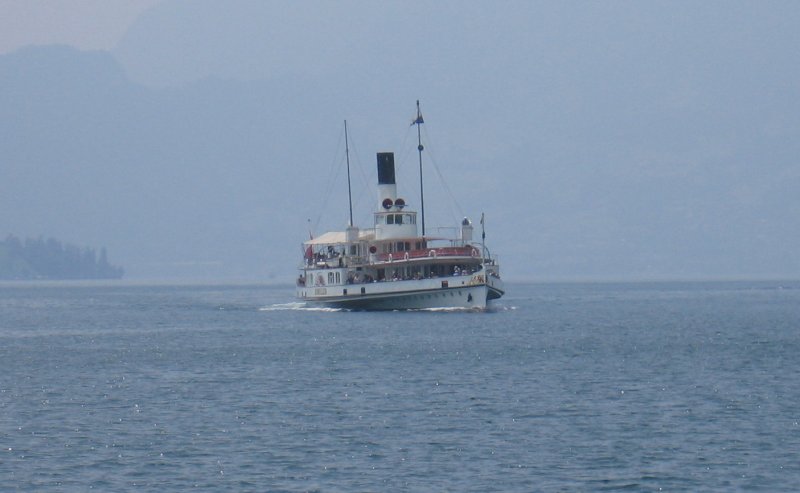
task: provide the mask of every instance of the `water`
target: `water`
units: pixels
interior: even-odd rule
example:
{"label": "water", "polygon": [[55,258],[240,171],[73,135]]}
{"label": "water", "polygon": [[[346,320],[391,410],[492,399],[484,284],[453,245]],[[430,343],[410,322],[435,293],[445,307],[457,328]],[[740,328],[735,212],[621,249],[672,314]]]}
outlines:
{"label": "water", "polygon": [[800,478],[800,282],[698,284],[563,284],[513,285],[491,313],[457,312],[372,313],[306,309],[291,298],[292,287],[246,286],[141,286],[106,284],[1,285],[0,296],[0,489],[14,491],[510,491],[795,491]]}

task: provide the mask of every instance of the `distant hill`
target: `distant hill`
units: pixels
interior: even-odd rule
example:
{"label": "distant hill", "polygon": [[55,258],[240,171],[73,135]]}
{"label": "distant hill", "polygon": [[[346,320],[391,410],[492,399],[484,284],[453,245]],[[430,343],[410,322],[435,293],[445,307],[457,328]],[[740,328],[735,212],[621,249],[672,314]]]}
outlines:
{"label": "distant hill", "polygon": [[53,238],[46,239],[42,238],[22,240],[10,234],[4,241],[0,242],[0,280],[57,279],[120,279],[124,272],[122,268],[108,263],[106,248],[101,248],[99,256],[94,248],[65,244]]}
{"label": "distant hill", "polygon": [[[328,135],[332,141],[321,167],[325,171],[339,133],[337,125],[323,134],[307,120],[287,123],[288,115],[275,111],[273,101],[285,96],[266,87],[209,81],[178,91],[154,90],[130,82],[110,55],[100,52],[82,52],[63,46],[27,48],[0,58],[0,188],[0,235],[12,232],[25,238],[44,230],[65,241],[107,245],[123,263],[131,276],[154,278],[244,276],[256,270],[259,278],[266,277],[267,232],[283,219],[273,215],[305,171],[293,163],[308,133]],[[294,223],[298,233],[284,237],[289,243],[272,249],[271,258],[282,255],[287,273],[292,276],[297,242],[302,240],[307,213]],[[287,129],[285,134],[278,133],[278,126]]]}

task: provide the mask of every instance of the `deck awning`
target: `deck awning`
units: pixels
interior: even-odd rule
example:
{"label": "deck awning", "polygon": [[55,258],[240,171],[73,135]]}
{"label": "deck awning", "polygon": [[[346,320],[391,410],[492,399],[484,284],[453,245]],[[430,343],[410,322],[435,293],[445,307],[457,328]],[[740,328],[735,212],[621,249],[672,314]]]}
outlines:
{"label": "deck awning", "polygon": [[[327,232],[321,235],[320,236],[304,242],[303,244],[308,246],[346,244],[346,232],[342,231],[333,231],[331,232]],[[359,230],[359,241],[369,240],[374,237],[374,232],[369,230]]]}

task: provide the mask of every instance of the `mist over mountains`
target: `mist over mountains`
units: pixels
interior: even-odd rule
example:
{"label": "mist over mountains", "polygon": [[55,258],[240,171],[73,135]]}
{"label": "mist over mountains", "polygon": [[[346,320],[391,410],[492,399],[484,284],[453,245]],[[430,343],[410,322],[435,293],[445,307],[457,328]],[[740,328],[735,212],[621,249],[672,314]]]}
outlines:
{"label": "mist over mountains", "polygon": [[417,207],[415,136],[408,134],[415,100],[420,98],[426,121],[426,208],[432,222],[449,226],[463,214],[476,220],[485,210],[491,249],[500,255],[507,278],[590,279],[800,277],[800,127],[798,9],[791,5],[656,3],[631,7],[624,4],[561,4],[442,2],[299,2],[288,5],[254,1],[218,2],[165,1],[144,14],[112,52],[85,52],[62,46],[28,47],[0,57],[0,235],[55,236],[71,243],[104,246],[130,278],[292,279],[310,223],[315,232],[343,228],[347,219],[341,126],[347,118],[354,151],[357,216],[365,225],[374,206],[374,152],[392,150],[398,154],[400,191]]}

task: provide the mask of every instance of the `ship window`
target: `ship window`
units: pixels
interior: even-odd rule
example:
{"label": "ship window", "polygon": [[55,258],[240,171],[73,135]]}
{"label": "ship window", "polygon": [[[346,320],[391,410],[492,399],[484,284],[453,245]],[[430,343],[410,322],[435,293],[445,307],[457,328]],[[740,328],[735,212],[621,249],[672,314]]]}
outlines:
{"label": "ship window", "polygon": [[328,284],[333,284],[334,282],[334,273],[330,272],[328,274]]}
{"label": "ship window", "polygon": [[338,272],[335,273],[336,284],[341,284],[341,274]]}
{"label": "ship window", "polygon": [[411,224],[416,224],[416,216],[411,214],[410,214],[406,217],[408,217],[408,223]]}
{"label": "ship window", "polygon": [[398,224],[403,224],[403,215],[399,214],[397,215],[395,215],[395,223]]}
{"label": "ship window", "polygon": [[386,220],[387,224],[393,224],[394,222],[394,215],[388,215],[387,217],[386,215]]}

